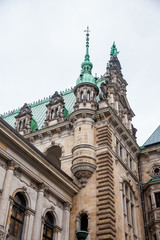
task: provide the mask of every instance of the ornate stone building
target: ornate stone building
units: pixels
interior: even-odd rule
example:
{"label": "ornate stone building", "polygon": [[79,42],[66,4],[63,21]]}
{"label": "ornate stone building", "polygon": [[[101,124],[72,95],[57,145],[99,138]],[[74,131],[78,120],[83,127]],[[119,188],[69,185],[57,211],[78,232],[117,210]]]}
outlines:
{"label": "ornate stone building", "polygon": [[105,72],[100,78],[92,76],[93,65],[90,60],[89,51],[89,32],[87,28],[86,35],[86,52],[84,61],[81,65],[81,73],[76,82],[76,86],[72,89],[61,93],[55,92],[52,97],[43,100],[29,105],[25,104],[21,109],[2,116],[0,123],[0,167],[1,171],[0,188],[0,239],[15,239],[38,240],[42,239],[57,240],[76,240],[76,232],[80,230],[89,231],[88,240],[129,240],[160,239],[160,173],[159,146],[156,141],[145,145],[141,148],[136,144],[136,130],[132,124],[133,112],[128,102],[126,94],[127,83],[123,76],[115,43],[112,44],[110,59]]}

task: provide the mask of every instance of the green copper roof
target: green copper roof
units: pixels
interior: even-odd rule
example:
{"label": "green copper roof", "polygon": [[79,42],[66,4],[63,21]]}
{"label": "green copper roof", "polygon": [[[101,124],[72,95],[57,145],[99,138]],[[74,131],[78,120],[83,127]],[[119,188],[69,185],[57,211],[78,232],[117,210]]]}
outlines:
{"label": "green copper roof", "polygon": [[[46,118],[46,111],[47,109],[46,104],[50,103],[49,102],[49,98],[47,98],[47,99],[39,101],[30,105],[32,112],[33,118],[33,122],[31,122],[31,127],[32,131],[36,131],[37,128],[40,129],[42,128],[42,124],[43,125]],[[64,99],[65,104],[64,115],[68,121],[68,119],[69,115],[74,111],[75,97],[73,90],[70,90],[63,92],[62,95]],[[15,120],[16,122],[15,117],[18,113],[20,110],[21,109],[17,110],[12,113],[5,114],[5,115],[1,117],[9,124],[14,128]],[[100,93],[101,91],[100,87],[101,83],[105,81],[104,79],[98,79],[97,82],[97,88],[98,86]],[[97,103],[99,100],[99,96],[97,96]]]}
{"label": "green copper roof", "polygon": [[155,144],[160,143],[160,126],[158,126],[158,127],[147,140],[143,145],[144,146],[152,145]]}
{"label": "green copper roof", "polygon": [[37,130],[38,130],[38,125],[36,121],[32,118],[31,122],[30,127],[33,133],[34,132]]}
{"label": "green copper roof", "polygon": [[[38,125],[38,129],[41,129],[46,117],[46,111],[47,109],[46,104],[49,103],[49,98],[47,98],[47,99],[39,101],[30,105],[32,111],[33,119],[34,122],[31,122],[31,127],[32,131],[36,131]],[[65,104],[64,115],[66,118],[67,120],[69,116],[69,114],[73,111],[73,107],[75,102],[75,97],[73,91],[74,90],[71,90],[67,91],[62,94],[64,99]],[[14,127],[15,121],[15,116],[18,114],[19,110],[14,111],[16,112],[6,114],[3,116],[2,117],[5,121],[13,127]]]}
{"label": "green copper roof", "polygon": [[96,80],[94,76],[93,78],[91,71],[93,67],[93,65],[90,61],[89,50],[89,29],[88,26],[86,31],[85,29],[86,35],[86,51],[84,63],[83,61],[81,65],[82,71],[79,77],[76,82],[76,85],[78,85],[78,84],[87,82],[92,83],[96,85]]}

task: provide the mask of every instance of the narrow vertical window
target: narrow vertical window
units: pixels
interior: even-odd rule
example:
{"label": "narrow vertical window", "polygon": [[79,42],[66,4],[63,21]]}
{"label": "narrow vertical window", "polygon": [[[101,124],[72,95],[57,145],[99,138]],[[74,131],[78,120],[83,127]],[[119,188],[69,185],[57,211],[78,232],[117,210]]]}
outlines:
{"label": "narrow vertical window", "polygon": [[54,117],[54,110],[52,110],[51,113],[51,119],[55,118]]}
{"label": "narrow vertical window", "polygon": [[25,122],[26,122],[24,118],[23,123],[23,128],[25,128]]}
{"label": "narrow vertical window", "polygon": [[53,238],[54,221],[54,220],[53,216],[51,212],[47,212],[45,216],[45,219],[43,233],[43,239],[41,240],[52,240]]}
{"label": "narrow vertical window", "polygon": [[26,203],[24,198],[22,194],[21,193],[17,193],[15,196],[12,211],[10,223],[8,233],[16,238],[16,239],[21,240],[22,238],[22,233],[24,221],[24,217],[25,213]]}
{"label": "narrow vertical window", "polygon": [[120,146],[120,156],[123,160],[123,149],[121,145]]}
{"label": "narrow vertical window", "polygon": [[58,116],[58,108],[56,108],[56,110],[55,115]]}
{"label": "narrow vertical window", "polygon": [[20,120],[19,125],[19,132],[21,129],[22,122]]}
{"label": "narrow vertical window", "polygon": [[90,98],[90,91],[87,91],[87,99],[89,102]]}
{"label": "narrow vertical window", "polygon": [[81,230],[86,231],[88,231],[88,218],[87,214],[83,214],[81,217]]}
{"label": "narrow vertical window", "polygon": [[83,91],[81,91],[81,95],[79,96],[81,96],[81,100],[83,100]]}

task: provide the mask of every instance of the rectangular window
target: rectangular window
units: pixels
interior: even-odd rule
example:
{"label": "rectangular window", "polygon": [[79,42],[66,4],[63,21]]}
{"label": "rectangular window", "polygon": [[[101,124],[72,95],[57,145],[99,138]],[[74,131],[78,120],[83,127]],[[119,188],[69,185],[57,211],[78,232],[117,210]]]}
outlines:
{"label": "rectangular window", "polygon": [[160,206],[160,192],[156,193],[155,194],[156,207],[159,208]]}
{"label": "rectangular window", "polygon": [[134,206],[135,205],[131,204],[131,212],[132,224],[133,230],[135,230],[134,219]]}
{"label": "rectangular window", "polygon": [[130,158],[130,168],[132,171],[133,168],[133,164],[131,156]]}
{"label": "rectangular window", "polygon": [[129,201],[130,200],[126,199],[126,211],[127,217],[127,221],[130,222],[129,215]]}

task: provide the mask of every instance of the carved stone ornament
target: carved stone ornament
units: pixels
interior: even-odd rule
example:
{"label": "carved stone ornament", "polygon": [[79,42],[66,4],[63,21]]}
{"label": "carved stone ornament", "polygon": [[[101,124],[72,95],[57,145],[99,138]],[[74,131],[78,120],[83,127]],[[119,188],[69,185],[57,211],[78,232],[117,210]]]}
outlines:
{"label": "carved stone ornament", "polygon": [[102,100],[107,99],[108,95],[108,89],[105,83],[102,83],[100,89],[101,87],[101,93],[99,94],[100,100]]}
{"label": "carved stone ornament", "polygon": [[84,163],[78,163],[72,166],[71,170],[74,175],[80,183],[82,187],[86,187],[85,186],[88,181],[88,180],[91,176],[95,170],[96,168],[96,166],[92,164],[87,162],[82,162]]}
{"label": "carved stone ornament", "polygon": [[153,165],[152,165],[148,172],[147,172],[150,176],[154,178],[159,177],[160,177],[160,164],[155,164]]}
{"label": "carved stone ornament", "polygon": [[31,114],[32,113],[31,109],[26,102],[20,110],[17,116],[14,117],[17,118],[18,118],[23,116],[27,114]]}

